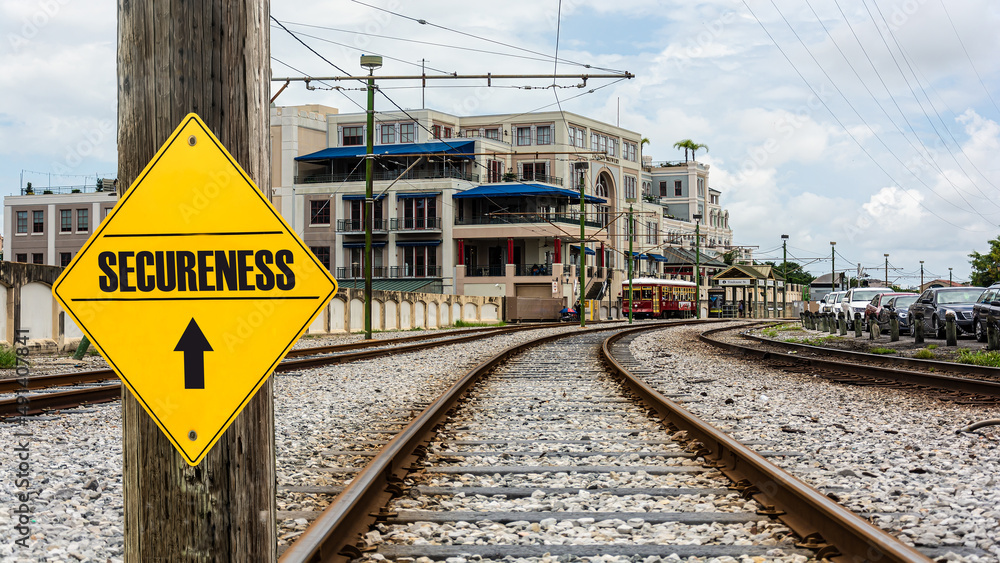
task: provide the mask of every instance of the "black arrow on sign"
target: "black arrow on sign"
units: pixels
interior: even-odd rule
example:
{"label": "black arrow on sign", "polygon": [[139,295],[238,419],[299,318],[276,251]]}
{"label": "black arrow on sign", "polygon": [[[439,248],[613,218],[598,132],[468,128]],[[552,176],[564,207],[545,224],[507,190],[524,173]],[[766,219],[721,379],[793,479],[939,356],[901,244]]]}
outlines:
{"label": "black arrow on sign", "polygon": [[204,352],[213,350],[196,321],[192,318],[180,339],[174,350],[184,352],[184,377],[185,389],[204,389]]}

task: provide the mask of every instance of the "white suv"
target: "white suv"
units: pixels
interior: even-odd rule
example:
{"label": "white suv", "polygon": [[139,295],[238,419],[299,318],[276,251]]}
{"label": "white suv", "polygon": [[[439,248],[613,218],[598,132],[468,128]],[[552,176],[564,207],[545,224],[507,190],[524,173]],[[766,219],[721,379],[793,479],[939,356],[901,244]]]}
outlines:
{"label": "white suv", "polygon": [[840,299],[844,292],[830,292],[820,300],[819,313],[827,313],[834,311],[834,307],[839,307]]}
{"label": "white suv", "polygon": [[859,287],[855,288],[851,288],[842,299],[841,306],[846,318],[852,323],[855,313],[860,313],[863,318],[868,303],[879,293],[893,292],[891,288],[878,287]]}

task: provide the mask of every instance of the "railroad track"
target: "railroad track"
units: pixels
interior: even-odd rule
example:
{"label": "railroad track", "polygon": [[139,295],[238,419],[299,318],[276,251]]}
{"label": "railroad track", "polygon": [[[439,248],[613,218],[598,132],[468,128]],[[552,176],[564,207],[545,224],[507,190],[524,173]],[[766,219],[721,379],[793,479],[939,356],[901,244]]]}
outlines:
{"label": "railroad track", "polygon": [[[742,334],[743,338],[752,342],[739,344],[719,338],[727,332],[744,331],[745,327],[724,327],[705,331],[699,339],[714,346],[769,362],[774,367],[787,371],[811,373],[829,379],[848,384],[899,387],[935,391],[940,399],[971,405],[996,405],[1000,395],[1000,369],[938,361],[893,357],[783,342]],[[786,354],[774,350],[787,350]]]}
{"label": "railroad track", "polygon": [[[392,439],[363,469],[350,471],[353,478],[314,523],[282,556],[282,562],[345,561],[365,557],[412,560],[423,556],[439,561],[451,557],[498,560],[506,558],[624,556],[772,557],[802,555],[850,560],[921,561],[930,560],[776,467],[762,456],[698,419],[634,376],[628,360],[619,361],[627,340],[647,327],[596,330],[541,338],[503,351],[466,374]],[[605,330],[618,332],[606,339]]]}
{"label": "railroad track", "polygon": [[[277,367],[275,372],[291,372],[321,366],[362,360],[391,354],[417,351],[430,348],[467,342],[490,336],[522,331],[568,326],[564,323],[544,323],[539,324],[463,330],[458,332],[425,334],[389,339],[383,339],[297,349],[291,350]],[[104,369],[29,378],[24,384],[20,379],[0,379],[0,393],[13,393],[26,390],[33,391],[73,386],[81,386],[60,391],[22,395],[22,399],[14,398],[0,399],[0,418],[21,415],[37,415],[53,411],[118,400],[121,393],[121,383],[94,385],[118,378],[112,369]]]}

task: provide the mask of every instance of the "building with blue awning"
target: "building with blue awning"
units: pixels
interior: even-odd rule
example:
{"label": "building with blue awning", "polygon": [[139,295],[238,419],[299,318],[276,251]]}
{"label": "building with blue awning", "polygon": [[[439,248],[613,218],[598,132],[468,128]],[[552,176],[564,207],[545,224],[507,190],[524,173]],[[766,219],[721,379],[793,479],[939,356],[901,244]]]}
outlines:
{"label": "building with blue awning", "polygon": [[[582,296],[600,302],[600,317],[617,316],[627,248],[624,214],[632,205],[638,219],[636,241],[646,263],[662,264],[665,231],[661,224],[663,206],[649,200],[652,182],[640,155],[641,134],[576,114],[555,111],[504,115],[459,116],[425,109],[377,113],[373,134],[372,267],[377,287],[401,287],[399,280],[426,280],[419,291],[507,297],[512,305],[508,313],[524,319],[524,308],[515,303],[560,303],[556,310]],[[342,114],[330,107],[272,108],[274,201],[288,222],[346,287],[365,272],[365,173],[367,124],[365,112]],[[582,269],[586,287],[578,287]]]}

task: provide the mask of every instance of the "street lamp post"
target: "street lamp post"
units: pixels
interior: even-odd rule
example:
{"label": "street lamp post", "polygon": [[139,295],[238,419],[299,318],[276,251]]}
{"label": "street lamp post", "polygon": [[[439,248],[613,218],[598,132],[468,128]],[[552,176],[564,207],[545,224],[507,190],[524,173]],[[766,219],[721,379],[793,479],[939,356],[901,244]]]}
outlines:
{"label": "street lamp post", "polygon": [[695,318],[700,319],[700,220],[703,216],[700,214],[694,214],[693,217],[696,222],[696,229],[695,233],[696,241],[696,250],[695,279],[696,284],[695,307]]}
{"label": "street lamp post", "polygon": [[372,336],[372,277],[373,267],[372,234],[373,208],[374,204],[373,193],[374,104],[375,83],[372,72],[382,66],[382,56],[362,55],[360,63],[362,67],[368,69],[369,75],[367,82],[367,124],[366,147],[366,192],[364,214],[365,212],[365,232],[364,269],[365,281],[364,294],[365,338],[370,340]]}
{"label": "street lamp post", "polygon": [[920,287],[920,291],[922,292],[923,291],[924,283],[924,262],[925,261],[921,260],[919,261],[920,265],[920,280],[921,278]]}
{"label": "street lamp post", "polygon": [[884,280],[885,284],[885,287],[889,288],[891,287],[889,283],[888,276],[888,259],[889,255],[890,254],[886,253],[884,254],[885,260],[885,276]]}
{"label": "street lamp post", "polygon": [[628,240],[629,242],[627,262],[628,266],[628,279],[629,283],[628,287],[629,303],[630,309],[628,319],[629,324],[633,324],[634,312],[633,274],[633,251],[634,229],[633,206],[630,202],[629,208],[628,223]]}
{"label": "street lamp post", "polygon": [[952,267],[950,267],[948,268],[949,272],[949,286],[952,286],[953,284],[952,269]]}
{"label": "street lamp post", "polygon": [[782,317],[787,317],[787,289],[788,285],[787,274],[787,241],[789,236],[783,233],[781,236],[783,248],[783,259],[782,270],[783,282],[782,293],[783,297],[782,312]]}

